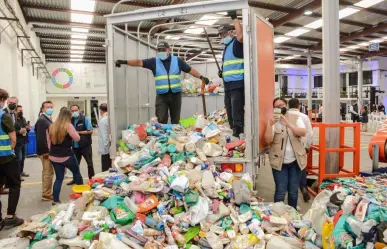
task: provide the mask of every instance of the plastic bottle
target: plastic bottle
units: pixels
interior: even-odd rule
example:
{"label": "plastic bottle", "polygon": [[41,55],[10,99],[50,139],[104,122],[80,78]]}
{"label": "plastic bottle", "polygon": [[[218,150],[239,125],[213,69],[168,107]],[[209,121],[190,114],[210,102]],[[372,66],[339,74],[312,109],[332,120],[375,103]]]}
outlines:
{"label": "plastic bottle", "polygon": [[215,182],[212,172],[209,170],[205,170],[204,172],[203,170],[202,181],[202,188],[205,189],[209,189],[213,187]]}
{"label": "plastic bottle", "polygon": [[350,227],[352,231],[356,236],[358,238],[360,238],[361,237],[361,233],[363,224],[364,223],[357,220],[352,216],[349,216],[346,221]]}
{"label": "plastic bottle", "polygon": [[70,247],[77,247],[86,248],[90,247],[91,244],[90,241],[80,239],[82,238],[78,236],[78,237],[71,239],[60,239],[59,242],[60,245],[66,245]]}
{"label": "plastic bottle", "polygon": [[241,223],[239,226],[239,230],[244,236],[244,234],[248,234],[249,233],[249,229],[246,223]]}
{"label": "plastic bottle", "polygon": [[224,233],[224,229],[222,227],[215,225],[211,225],[210,230],[210,231],[215,233],[218,234],[222,234]]}
{"label": "plastic bottle", "polygon": [[[240,235],[235,238],[236,239],[231,242],[231,248],[236,249],[242,249],[247,248],[253,246],[259,242],[259,239],[255,236],[252,234],[247,234],[245,235]],[[278,248],[280,248],[279,246]]]}
{"label": "plastic bottle", "polygon": [[227,227],[226,230],[227,235],[229,239],[233,240],[236,236],[235,230],[231,227]]}
{"label": "plastic bottle", "polygon": [[145,228],[144,231],[144,236],[156,236],[161,235],[161,232],[156,230],[156,229],[149,228]]}
{"label": "plastic bottle", "polygon": [[165,230],[164,230],[167,237],[168,244],[171,245],[176,245],[175,241],[172,235],[172,233],[169,227],[165,224]]}
{"label": "plastic bottle", "polygon": [[211,232],[206,233],[206,238],[208,243],[211,247],[213,249],[223,249],[223,245],[219,238],[215,233],[210,231]]}
{"label": "plastic bottle", "polygon": [[125,236],[121,234],[120,234],[116,236],[116,238],[124,243],[134,249],[143,249],[145,248],[141,246],[135,242],[131,240]]}
{"label": "plastic bottle", "polygon": [[207,157],[206,156],[202,150],[198,148],[196,148],[196,152],[198,155],[199,159],[203,161],[204,162],[208,161],[207,160]]}
{"label": "plastic bottle", "polygon": [[249,211],[243,214],[238,216],[238,218],[239,222],[244,223],[252,219],[252,213],[253,212]]}
{"label": "plastic bottle", "polygon": [[135,215],[138,211],[138,207],[127,195],[124,199],[124,203]]}
{"label": "plastic bottle", "polygon": [[263,219],[270,222],[270,223],[274,224],[283,225],[287,225],[288,223],[286,219],[281,217],[271,216],[264,216]]}
{"label": "plastic bottle", "polygon": [[153,209],[154,208],[156,208],[159,202],[158,203],[158,199],[155,195],[151,195],[153,196],[148,197],[145,201],[138,206],[138,212],[142,213],[146,213]]}
{"label": "plastic bottle", "polygon": [[260,226],[260,222],[256,219],[253,219],[252,221],[248,223],[248,227],[251,232],[260,240],[262,240],[264,238],[265,234],[263,230],[262,230]]}
{"label": "plastic bottle", "polygon": [[177,241],[179,244],[184,245],[185,243],[185,237],[181,234],[175,231],[171,233],[173,234],[172,235],[176,242]]}
{"label": "plastic bottle", "polygon": [[136,214],[136,218],[138,218],[139,219],[149,227],[156,229],[159,231],[165,230],[164,229],[164,225],[162,221],[158,222],[154,219],[150,217],[148,217],[142,214]]}
{"label": "plastic bottle", "polygon": [[65,215],[63,219],[64,224],[65,223],[69,222],[73,214],[75,207],[75,203],[73,202],[71,203],[70,203]]}
{"label": "plastic bottle", "polygon": [[[37,242],[32,245],[31,249],[50,249],[55,248],[60,245],[59,244],[57,240],[53,238],[48,238],[50,239],[45,239]],[[11,248],[10,246],[9,248]]]}

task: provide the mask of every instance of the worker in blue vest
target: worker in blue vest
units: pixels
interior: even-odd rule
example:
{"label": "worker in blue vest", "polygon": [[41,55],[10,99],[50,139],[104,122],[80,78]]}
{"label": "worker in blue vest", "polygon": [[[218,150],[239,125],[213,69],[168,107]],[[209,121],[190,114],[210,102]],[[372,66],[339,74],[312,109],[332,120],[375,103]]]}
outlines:
{"label": "worker in blue vest", "polygon": [[170,115],[171,124],[178,124],[180,120],[180,116],[182,100],[182,96],[181,71],[188,73],[195,77],[200,79],[207,84],[209,83],[208,78],[204,77],[179,57],[171,55],[169,44],[163,40],[157,46],[157,57],[143,60],[138,59],[132,60],[116,60],[116,67],[120,67],[122,65],[127,65],[135,67],[142,67],[151,70],[155,78],[156,92],[156,114],[159,123],[165,124],[168,123],[168,112]]}
{"label": "worker in blue vest", "polygon": [[219,28],[218,33],[221,39],[221,43],[225,45],[222,61],[223,61],[222,70],[218,72],[219,77],[223,79],[224,82],[225,96],[224,100],[230,127],[233,131],[233,135],[237,137],[242,133],[244,133],[244,107],[245,103],[244,80],[244,65],[243,42],[243,34],[242,27],[235,11],[231,11],[227,13],[233,21],[234,26],[228,24],[222,25]]}

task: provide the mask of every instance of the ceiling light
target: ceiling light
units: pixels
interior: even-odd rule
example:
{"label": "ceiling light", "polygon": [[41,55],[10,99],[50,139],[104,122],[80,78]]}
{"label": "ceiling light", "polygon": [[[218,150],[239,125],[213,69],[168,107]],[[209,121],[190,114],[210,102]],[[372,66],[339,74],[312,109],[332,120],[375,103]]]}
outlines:
{"label": "ceiling light", "polygon": [[359,47],[360,46],[353,45],[351,46],[345,47],[348,49],[358,49]]}
{"label": "ceiling light", "polygon": [[383,39],[375,39],[368,42],[372,43],[380,43],[384,41]]}
{"label": "ceiling light", "polygon": [[349,50],[346,48],[340,48],[339,52],[340,51],[341,52],[345,52]]}
{"label": "ceiling light", "polygon": [[274,41],[276,43],[281,43],[290,39],[289,37],[280,36],[280,37],[275,38]]}
{"label": "ceiling light", "polygon": [[215,14],[222,15],[227,15],[227,12],[218,12]]}
{"label": "ceiling light", "polygon": [[74,54],[78,54],[82,55],[86,52],[84,51],[70,51],[70,53]]}
{"label": "ceiling light", "polygon": [[165,39],[170,40],[168,39],[174,40],[178,40],[181,38],[177,36],[166,36]]}
{"label": "ceiling light", "polygon": [[285,34],[285,35],[290,36],[291,36],[295,37],[303,34],[309,32],[309,30],[307,29],[301,28],[297,28],[299,29],[296,29],[292,31]]}
{"label": "ceiling light", "polygon": [[357,46],[367,46],[371,43],[367,42],[364,42],[357,44]]}
{"label": "ceiling light", "polygon": [[82,45],[86,44],[86,40],[71,40],[71,44]]}
{"label": "ceiling light", "polygon": [[70,61],[77,62],[82,62],[83,60],[83,58],[71,58]]}
{"label": "ceiling light", "polygon": [[86,35],[81,35],[73,34],[72,33],[71,38],[78,39],[87,39],[88,36]]}
{"label": "ceiling light", "polygon": [[353,5],[364,8],[368,8],[369,7],[379,3],[383,1],[384,0],[364,0],[359,2]]}
{"label": "ceiling light", "polygon": [[193,34],[202,34],[200,33],[204,32],[203,28],[190,28],[186,30],[185,29],[184,33]]}
{"label": "ceiling light", "polygon": [[72,22],[83,23],[91,24],[93,19],[93,16],[92,15],[88,15],[82,14],[71,13],[71,20]]}
{"label": "ceiling light", "polygon": [[88,11],[93,12],[95,10],[95,6],[96,2],[91,0],[71,0],[71,9],[74,10]]}
{"label": "ceiling light", "polygon": [[209,26],[214,24],[218,21],[220,17],[212,15],[204,15],[204,16],[200,18],[200,21],[195,22],[196,24],[207,25]]}
{"label": "ceiling light", "polygon": [[312,15],[313,13],[314,12],[310,9],[305,9],[304,14],[305,15]]}
{"label": "ceiling light", "polygon": [[85,50],[85,46],[71,45],[71,50],[75,49],[80,50]]}
{"label": "ceiling light", "polygon": [[309,24],[304,26],[304,27],[308,28],[315,29],[322,27],[323,23],[323,20],[321,19],[319,19]]}
{"label": "ceiling light", "polygon": [[85,28],[71,28],[71,31],[75,32],[88,33],[89,31],[89,29]]}
{"label": "ceiling light", "polygon": [[357,12],[359,12],[359,10],[358,9],[354,9],[354,8],[349,7],[344,9],[343,9],[339,11],[339,19],[341,19],[353,14]]}
{"label": "ceiling light", "polygon": [[70,57],[73,58],[83,58],[83,55],[71,54]]}

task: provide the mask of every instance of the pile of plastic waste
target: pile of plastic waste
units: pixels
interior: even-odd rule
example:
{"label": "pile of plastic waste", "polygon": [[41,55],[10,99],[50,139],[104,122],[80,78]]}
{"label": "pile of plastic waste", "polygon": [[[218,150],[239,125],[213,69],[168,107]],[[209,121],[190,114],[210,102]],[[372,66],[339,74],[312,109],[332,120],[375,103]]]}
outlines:
{"label": "pile of plastic waste", "polygon": [[211,115],[213,121],[209,121],[202,116],[192,117],[181,121],[182,125],[160,124],[154,119],[145,124],[139,125],[132,125],[126,130],[122,130],[122,138],[119,142],[119,149],[115,164],[121,173],[126,173],[136,170],[143,172],[150,170],[161,163],[167,166],[180,162],[185,169],[191,169],[198,165],[207,165],[211,158],[219,157],[238,158],[244,157],[245,143],[243,139],[237,138],[232,136],[232,130],[227,126],[222,124],[224,120],[222,119],[221,112],[216,112]]}
{"label": "pile of plastic waste", "polygon": [[[197,79],[193,77],[185,78],[182,82],[182,91],[184,94],[191,95],[196,95],[201,93],[201,80]],[[210,84],[206,86],[205,91],[205,93],[216,94],[224,93],[224,88],[222,85],[222,80],[217,77],[213,77],[215,78],[210,78]]]}

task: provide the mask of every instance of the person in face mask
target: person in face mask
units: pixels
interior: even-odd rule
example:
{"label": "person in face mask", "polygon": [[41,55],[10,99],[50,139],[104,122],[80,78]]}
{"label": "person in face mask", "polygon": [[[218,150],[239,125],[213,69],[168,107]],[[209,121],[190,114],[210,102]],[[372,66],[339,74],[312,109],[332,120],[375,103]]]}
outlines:
{"label": "person in face mask", "polygon": [[15,150],[16,157],[19,165],[21,177],[29,177],[29,175],[24,172],[25,150],[25,144],[27,144],[27,134],[29,133],[30,129],[29,123],[28,125],[26,121],[26,120],[23,116],[23,107],[19,104],[16,108],[16,118],[17,116],[14,126],[16,131],[17,139]]}
{"label": "person in face mask", "polygon": [[[218,72],[219,77],[223,79],[224,82],[225,96],[224,100],[230,127],[233,131],[233,135],[237,137],[242,133],[244,133],[244,107],[245,103],[244,86],[244,65],[243,42],[243,34],[242,27],[235,11],[227,12],[233,21],[234,26],[227,24],[220,26],[218,32],[221,39],[221,44],[225,45],[222,61],[223,61],[222,70]],[[235,36],[234,33],[234,28],[235,30]]]}
{"label": "person in face mask", "polygon": [[165,124],[168,123],[169,113],[170,113],[171,124],[178,124],[180,120],[180,116],[182,99],[181,89],[182,91],[181,76],[181,71],[188,73],[197,78],[201,79],[204,84],[209,84],[209,79],[203,76],[185,62],[180,58],[171,54],[169,44],[163,40],[157,46],[157,57],[143,60],[116,60],[116,67],[121,67],[122,64],[137,67],[142,67],[151,70],[155,78],[156,92],[156,114],[159,123]]}
{"label": "person in face mask", "polygon": [[5,112],[10,114],[13,121],[14,124],[16,120],[16,118],[15,111],[18,104],[18,98],[16,97],[10,97],[7,101],[7,108],[4,109]]}
{"label": "person in face mask", "polygon": [[50,101],[46,101],[42,103],[41,109],[42,113],[39,117],[35,125],[35,129],[37,144],[37,154],[40,159],[42,163],[42,200],[47,201],[53,201],[53,182],[54,170],[52,165],[49,159],[49,150],[47,140],[47,131],[49,127],[52,123],[52,115],[54,111],[54,104]]}

